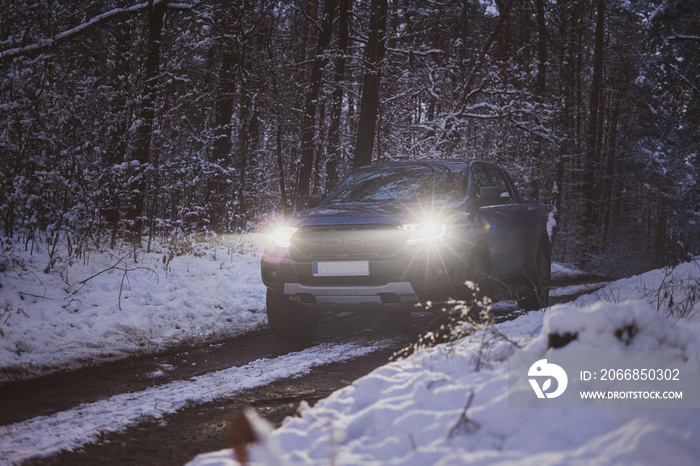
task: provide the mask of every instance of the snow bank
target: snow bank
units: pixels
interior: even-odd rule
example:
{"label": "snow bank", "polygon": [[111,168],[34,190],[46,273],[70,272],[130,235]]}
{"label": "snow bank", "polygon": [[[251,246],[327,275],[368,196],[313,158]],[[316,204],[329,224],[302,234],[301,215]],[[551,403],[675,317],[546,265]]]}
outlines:
{"label": "snow bank", "polygon": [[166,347],[236,335],[256,328],[265,321],[264,304],[265,288],[260,279],[258,257],[249,238],[223,238],[201,244],[200,258],[191,254],[173,257],[169,262],[167,247],[163,246],[163,252],[141,255],[135,263],[128,247],[120,254],[91,252],[79,260],[60,260],[54,263],[52,273],[43,272],[50,260],[47,248],[26,252],[22,244],[15,244],[5,253],[7,268],[0,276],[0,381],[36,376],[47,372],[157,351]]}
{"label": "snow bank", "polygon": [[[577,408],[522,409],[508,408],[508,354],[516,349],[547,350],[551,334],[576,336],[564,346],[551,351],[646,350],[675,350],[700,351],[700,339],[696,331],[687,330],[696,320],[676,322],[663,316],[667,308],[653,306],[645,293],[635,293],[629,283],[644,283],[648,289],[659,288],[666,273],[660,272],[609,285],[627,298],[637,297],[637,301],[601,302],[594,297],[581,299],[579,303],[556,306],[545,312],[536,312],[480,331],[458,342],[420,351],[406,359],[388,364],[319,402],[312,408],[302,404],[298,417],[290,418],[251,450],[251,461],[260,464],[327,464],[408,465],[491,464],[495,463],[556,464],[584,463],[589,464],[696,464],[700,453],[700,412],[692,409],[595,409]],[[229,449],[196,457],[190,465],[237,465]],[[693,265],[686,264],[688,275],[676,274],[687,278],[700,277]],[[620,333],[617,329],[636,329]]]}
{"label": "snow bank", "polygon": [[597,301],[616,302],[633,299],[647,302],[661,313],[674,319],[690,317],[693,322],[700,322],[695,318],[700,312],[700,257],[692,261],[673,267],[654,270],[629,278],[618,280],[591,294],[579,297],[574,303],[578,305],[589,305]]}
{"label": "snow bank", "polygon": [[700,351],[697,334],[679,326],[658,312],[648,303],[630,300],[621,303],[597,302],[589,306],[581,307],[571,304],[551,307],[544,315],[542,332],[528,345],[528,350],[545,351],[549,348],[553,336],[571,340],[564,348],[570,351],[594,351],[598,350],[637,351]]}

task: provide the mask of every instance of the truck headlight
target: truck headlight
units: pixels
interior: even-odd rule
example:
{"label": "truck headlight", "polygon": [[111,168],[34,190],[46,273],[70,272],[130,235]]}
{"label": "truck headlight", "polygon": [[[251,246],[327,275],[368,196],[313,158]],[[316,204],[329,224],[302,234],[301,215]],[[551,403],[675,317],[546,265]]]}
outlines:
{"label": "truck headlight", "polygon": [[298,229],[294,227],[288,226],[278,226],[274,228],[272,235],[272,242],[278,246],[287,248],[291,246],[291,238]]}
{"label": "truck headlight", "polygon": [[422,223],[414,223],[402,225],[400,228],[409,233],[408,244],[414,244],[434,242],[444,239],[446,229],[446,225],[443,223],[432,221],[427,221]]}

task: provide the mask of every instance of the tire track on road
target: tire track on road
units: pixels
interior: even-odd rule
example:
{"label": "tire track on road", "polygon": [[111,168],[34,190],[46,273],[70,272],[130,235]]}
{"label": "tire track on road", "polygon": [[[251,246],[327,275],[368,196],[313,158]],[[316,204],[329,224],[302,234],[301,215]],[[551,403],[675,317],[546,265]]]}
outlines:
{"label": "tire track on road", "polygon": [[369,346],[348,343],[340,345],[323,344],[272,359],[260,359],[240,367],[235,367],[194,377],[188,380],[180,380],[141,391],[120,394],[104,400],[86,404],[48,416],[40,416],[15,424],[0,427],[0,436],[3,440],[0,450],[0,458],[10,463],[18,463],[34,456],[49,456],[65,450],[72,450],[94,441],[102,435],[119,431],[147,419],[157,419],[186,407],[224,398],[240,391],[268,384],[279,379],[308,374],[315,367],[356,358],[390,345],[391,341],[381,341]]}

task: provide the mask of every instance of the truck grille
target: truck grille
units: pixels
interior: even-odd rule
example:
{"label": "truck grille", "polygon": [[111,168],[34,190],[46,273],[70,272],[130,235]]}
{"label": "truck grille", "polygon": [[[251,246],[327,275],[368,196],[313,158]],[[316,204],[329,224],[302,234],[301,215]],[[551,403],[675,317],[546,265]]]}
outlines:
{"label": "truck grille", "polygon": [[344,259],[356,259],[379,260],[391,258],[399,253],[406,244],[406,233],[397,228],[389,225],[379,226],[358,226],[350,227],[346,226],[311,228],[300,230],[292,237],[291,258],[296,261],[310,261]]}

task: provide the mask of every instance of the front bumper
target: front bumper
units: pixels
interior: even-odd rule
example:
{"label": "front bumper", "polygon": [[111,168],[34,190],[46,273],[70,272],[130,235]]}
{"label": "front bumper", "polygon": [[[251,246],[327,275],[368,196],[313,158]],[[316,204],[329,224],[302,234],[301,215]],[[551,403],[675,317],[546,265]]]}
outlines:
{"label": "front bumper", "polygon": [[354,287],[342,286],[312,286],[295,283],[286,283],[284,287],[284,294],[289,296],[293,300],[305,304],[313,304],[329,306],[335,305],[340,306],[352,306],[359,305],[373,307],[379,305],[393,307],[406,307],[413,306],[420,301],[410,282],[393,282],[384,285],[372,286],[358,286]]}
{"label": "front bumper", "polygon": [[411,307],[421,301],[440,300],[456,296],[455,287],[463,277],[465,255],[457,253],[443,243],[407,247],[399,254],[389,259],[379,260],[369,260],[369,276],[321,277],[313,276],[313,262],[294,261],[288,257],[283,249],[278,249],[265,255],[260,263],[263,281],[268,288],[284,293],[292,300],[307,305],[339,306],[343,307],[360,305],[366,307],[400,308]]}

